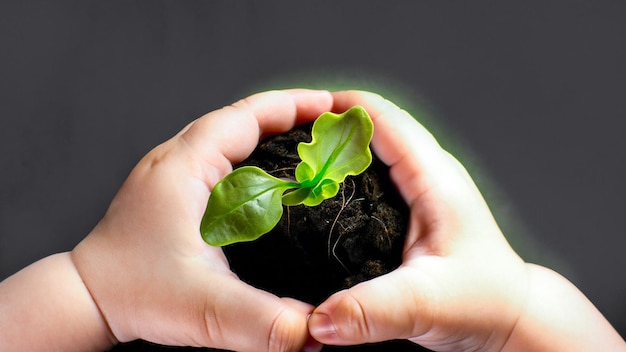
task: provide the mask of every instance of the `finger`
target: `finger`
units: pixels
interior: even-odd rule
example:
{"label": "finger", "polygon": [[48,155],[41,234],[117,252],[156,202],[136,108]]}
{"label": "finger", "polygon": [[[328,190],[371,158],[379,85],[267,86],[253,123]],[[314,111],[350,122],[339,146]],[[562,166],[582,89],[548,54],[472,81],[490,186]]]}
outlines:
{"label": "finger", "polygon": [[457,181],[459,176],[463,177],[462,184],[467,183],[467,174],[454,158],[441,147],[436,139],[429,131],[407,112],[389,101],[376,94],[362,91],[344,91],[333,93],[334,103],[333,110],[344,110],[355,105],[363,105],[371,116],[375,126],[372,146],[377,156],[389,166],[397,184],[406,184],[417,179],[422,180],[411,187],[404,187],[400,190],[405,198],[409,203],[425,190],[415,186],[420,184],[430,187],[440,185],[444,189]]}
{"label": "finger", "polygon": [[[433,291],[428,289],[433,286],[428,278],[407,267],[402,267],[391,273],[362,283],[349,289],[336,293],[315,309],[309,320],[309,330],[313,338],[323,343],[334,345],[349,345],[403,338],[408,338],[422,335],[430,329],[435,308],[432,300],[424,293]],[[418,283],[421,288],[419,293],[412,289],[411,283]]]}
{"label": "finger", "polygon": [[[458,235],[469,232],[460,230],[457,226],[467,226],[491,216],[478,190],[465,169],[456,159],[441,147],[433,135],[407,112],[376,94],[360,91],[346,91],[333,93],[334,110],[342,110],[355,105],[362,105],[369,112],[374,124],[374,132],[372,147],[377,156],[390,167],[390,176],[402,196],[411,209],[411,223],[406,242],[405,250],[415,250],[421,253],[443,253],[448,251],[450,243],[455,239],[452,234]],[[417,247],[412,246],[419,241],[421,245]]]}
{"label": "finger", "polygon": [[[292,299],[281,299],[267,292],[255,288],[244,283],[233,277],[228,277],[218,282],[212,283],[211,294],[207,296],[207,301],[205,313],[206,331],[209,339],[206,345],[230,350],[243,351],[300,351],[306,348],[310,350],[315,346],[311,343],[307,325],[307,316],[314,310],[311,305]],[[219,284],[219,292],[214,288]]]}
{"label": "finger", "polygon": [[[332,109],[339,111],[346,110],[355,105],[361,105],[367,110],[375,124],[378,131],[375,137],[386,143],[377,143],[377,153],[388,165],[392,165],[399,161],[403,156],[409,152],[413,143],[419,143],[421,147],[427,148],[428,150],[439,149],[440,147],[433,135],[404,110],[377,94],[364,91],[342,91],[333,93],[334,104]],[[409,126],[409,130],[404,129]]]}
{"label": "finger", "polygon": [[180,135],[196,156],[207,164],[216,168],[216,175],[209,174],[208,180],[210,187],[231,169],[231,164],[237,163],[246,158],[255,148],[261,135],[273,133],[285,132],[290,129],[296,124],[312,120],[322,113],[331,109],[332,105],[332,97],[328,91],[320,91],[297,89],[296,90],[276,91],[265,92],[256,94],[221,109],[209,113],[198,119],[188,126]]}

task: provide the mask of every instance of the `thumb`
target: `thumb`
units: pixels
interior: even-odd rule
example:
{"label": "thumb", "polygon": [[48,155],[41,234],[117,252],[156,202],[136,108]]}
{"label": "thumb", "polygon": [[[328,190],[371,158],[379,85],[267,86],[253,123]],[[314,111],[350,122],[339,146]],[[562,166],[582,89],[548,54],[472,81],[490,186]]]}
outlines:
{"label": "thumb", "polygon": [[318,342],[310,338],[307,327],[307,318],[313,307],[303,302],[287,298],[279,298],[265,291],[257,289],[235,279],[231,284],[221,285],[222,294],[214,295],[206,307],[205,317],[206,325],[206,331],[210,340],[207,345],[230,350],[245,351],[313,351],[318,350],[322,347]]}
{"label": "thumb", "polygon": [[[313,311],[308,321],[309,330],[312,337],[323,343],[333,345],[349,345],[420,336],[430,329],[434,310],[429,298],[424,292],[433,292],[428,287],[432,288],[432,282],[418,271],[408,267],[401,267],[390,273],[360,284],[351,288],[334,294]],[[416,287],[420,287],[420,292],[415,292]]]}

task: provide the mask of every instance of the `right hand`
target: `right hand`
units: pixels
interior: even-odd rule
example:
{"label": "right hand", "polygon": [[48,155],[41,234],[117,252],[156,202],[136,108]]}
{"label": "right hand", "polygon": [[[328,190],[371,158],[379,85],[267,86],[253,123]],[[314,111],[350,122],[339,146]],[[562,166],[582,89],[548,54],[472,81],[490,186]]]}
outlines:
{"label": "right hand", "polygon": [[[351,91],[334,93],[334,110],[343,111],[354,105],[363,105],[374,121],[373,150],[390,168],[390,175],[410,209],[410,224],[404,248],[401,266],[393,272],[337,293],[317,307],[309,319],[309,329],[314,338],[326,344],[347,345],[396,339],[407,339],[436,351],[496,351],[517,346],[525,350],[532,350],[530,341],[552,341],[546,345],[536,344],[537,350],[572,344],[578,349],[585,344],[575,344],[574,334],[560,332],[566,324],[553,317],[567,316],[570,322],[595,322],[581,331],[581,336],[590,331],[607,332],[608,340],[621,346],[620,338],[599,313],[574,286],[552,271],[525,263],[508,244],[479,191],[462,165],[439,145],[433,136],[409,114],[388,101],[372,93]],[[573,298],[561,309],[557,309],[560,296]]]}

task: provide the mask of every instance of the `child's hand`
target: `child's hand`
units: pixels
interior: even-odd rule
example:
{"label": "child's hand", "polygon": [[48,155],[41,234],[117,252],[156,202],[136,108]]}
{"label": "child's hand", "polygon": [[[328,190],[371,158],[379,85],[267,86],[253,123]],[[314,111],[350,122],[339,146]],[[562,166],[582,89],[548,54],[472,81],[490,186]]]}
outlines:
{"label": "child's hand", "polygon": [[[320,349],[320,345],[308,336],[329,344],[352,344],[404,338],[438,351],[514,351],[579,350],[626,351],[626,344],[596,308],[568,281],[551,270],[524,263],[509,246],[476,187],[463,167],[413,118],[388,101],[372,93],[293,90],[262,93],[202,117],[143,158],[129,176],[100,223],[71,253],[63,253],[42,259],[0,283],[0,350],[100,350],[114,342],[141,338],[161,344],[207,346],[242,351],[291,351]],[[393,272],[337,293],[316,308],[292,299],[278,297],[245,284],[232,273],[221,249],[204,244],[198,230],[212,186],[255,149],[260,135],[288,131],[295,123],[309,121],[328,110],[342,112],[355,105],[365,106],[374,121],[373,151],[390,166],[391,176],[412,211],[402,265]]]}
{"label": "child's hand", "polygon": [[327,92],[296,90],[262,93],[206,115],[192,123],[172,139],[154,149],[136,166],[113,201],[106,215],[93,231],[72,253],[72,259],[116,340],[127,341],[140,338],[161,344],[207,346],[243,351],[283,351],[300,350],[310,340],[306,320],[313,307],[295,300],[277,297],[241,282],[231,271],[222,250],[205,244],[199,233],[200,222],[212,187],[240,161],[252,152],[262,134],[288,131],[295,123],[311,120],[332,108],[332,96]]}
{"label": "child's hand", "polygon": [[405,338],[437,351],[564,350],[614,350],[618,346],[624,348],[623,342],[608,323],[574,286],[553,272],[524,263],[510,247],[499,229],[481,195],[468,174],[456,159],[441,148],[431,134],[403,110],[376,95],[364,92],[342,92],[334,94],[334,109],[340,112],[353,105],[363,105],[374,121],[373,150],[390,168],[392,178],[411,210],[410,226],[403,254],[403,264],[393,272],[335,294],[317,308],[308,323],[313,337],[324,343],[344,345]]}

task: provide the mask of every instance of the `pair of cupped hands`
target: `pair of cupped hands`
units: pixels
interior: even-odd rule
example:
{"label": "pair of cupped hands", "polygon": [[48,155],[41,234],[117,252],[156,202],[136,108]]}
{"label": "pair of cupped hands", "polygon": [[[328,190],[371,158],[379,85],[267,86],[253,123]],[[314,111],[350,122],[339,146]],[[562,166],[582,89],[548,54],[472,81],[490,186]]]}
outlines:
{"label": "pair of cupped hands", "polygon": [[[71,258],[102,316],[112,342],[142,339],[165,345],[206,346],[241,351],[316,351],[324,344],[347,345],[395,339],[407,339],[434,350],[499,350],[505,345],[520,316],[527,292],[528,268],[506,241],[478,190],[461,164],[441,147],[433,136],[408,113],[376,94],[359,91],[334,92],[298,89],[259,93],[197,119],[172,138],[149,152],[133,170],[97,226],[71,253]],[[199,233],[199,227],[212,187],[256,148],[260,137],[287,131],[296,124],[311,121],[325,111],[342,112],[355,105],[362,105],[374,122],[373,151],[389,166],[391,178],[410,208],[410,224],[404,249],[402,265],[393,272],[334,294],[317,307],[286,297],[278,297],[242,282],[230,269],[222,249],[206,245]]]}

